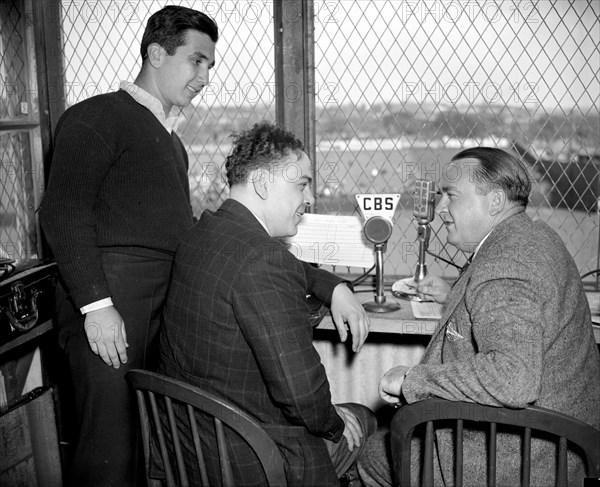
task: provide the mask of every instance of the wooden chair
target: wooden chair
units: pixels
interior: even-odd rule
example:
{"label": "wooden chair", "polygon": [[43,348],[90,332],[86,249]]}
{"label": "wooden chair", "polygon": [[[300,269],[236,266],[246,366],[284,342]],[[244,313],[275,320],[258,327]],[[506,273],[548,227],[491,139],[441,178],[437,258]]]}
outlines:
{"label": "wooden chair", "polygon": [[[132,370],[125,375],[127,379],[136,392],[141,424],[143,447],[147,477],[150,469],[150,452],[152,437],[151,430],[155,431],[168,487],[179,485],[188,487],[188,468],[185,464],[173,406],[177,403],[183,404],[187,411],[187,418],[192,435],[197,461],[196,467],[200,470],[203,486],[209,486],[206,466],[200,440],[196,411],[202,411],[213,419],[216,434],[223,487],[235,486],[225,438],[225,428],[229,427],[248,443],[262,466],[269,486],[285,486],[286,482],[282,458],[277,446],[256,421],[225,400],[189,384],[152,372],[141,370]],[[173,466],[169,458],[167,444],[171,439],[176,461]],[[167,415],[168,421],[160,420],[161,400]],[[175,482],[174,469],[178,474],[179,483]],[[148,478],[150,486],[157,482]]]}
{"label": "wooden chair", "polygon": [[521,486],[529,486],[531,435],[532,431],[543,431],[557,437],[559,447],[556,485],[567,485],[567,441],[574,443],[583,450],[587,464],[587,477],[596,478],[600,476],[600,431],[578,420],[550,410],[533,406],[523,409],[500,408],[464,402],[450,401],[439,399],[428,399],[405,406],[398,410],[392,420],[390,432],[393,463],[394,485],[411,486],[411,438],[415,427],[425,423],[425,440],[423,454],[422,484],[428,486],[433,485],[433,458],[434,422],[441,421],[455,420],[455,487],[461,487],[463,480],[463,432],[464,422],[483,422],[489,424],[487,440],[488,448],[488,465],[487,486],[495,486],[496,472],[496,444],[498,424],[522,427],[523,439],[521,454]]}

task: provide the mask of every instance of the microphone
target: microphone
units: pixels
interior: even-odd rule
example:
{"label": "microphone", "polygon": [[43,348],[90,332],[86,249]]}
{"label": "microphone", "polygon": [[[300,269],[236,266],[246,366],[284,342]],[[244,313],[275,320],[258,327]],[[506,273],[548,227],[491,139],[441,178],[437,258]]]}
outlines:
{"label": "microphone", "polygon": [[376,293],[373,300],[362,305],[368,311],[379,313],[383,313],[397,310],[401,307],[393,302],[387,302],[384,290],[384,272],[383,253],[386,251],[387,243],[392,234],[393,229],[392,218],[397,205],[400,198],[399,194],[365,195],[366,194],[355,195],[361,212],[366,220],[363,227],[363,231],[365,236],[368,241],[374,244],[374,248],[376,260]]}
{"label": "microphone", "polygon": [[415,183],[415,189],[413,194],[414,202],[413,215],[417,223],[417,239],[419,243],[419,249],[418,260],[415,272],[414,279],[415,283],[419,282],[427,275],[426,254],[428,248],[431,232],[431,228],[429,224],[434,218],[436,188],[434,181],[418,180]]}

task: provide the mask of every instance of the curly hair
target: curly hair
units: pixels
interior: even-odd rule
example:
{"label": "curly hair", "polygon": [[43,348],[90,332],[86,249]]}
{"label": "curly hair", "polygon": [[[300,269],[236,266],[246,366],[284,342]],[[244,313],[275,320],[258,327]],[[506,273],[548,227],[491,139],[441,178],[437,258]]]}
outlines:
{"label": "curly hair", "polygon": [[233,147],[226,159],[225,167],[229,186],[248,182],[250,173],[257,169],[276,165],[285,157],[293,153],[299,157],[304,148],[303,144],[294,134],[268,122],[264,121],[254,125],[251,129],[232,135]]}
{"label": "curly hair", "polygon": [[185,38],[187,30],[195,30],[204,33],[209,36],[215,44],[218,39],[218,28],[214,20],[205,14],[196,10],[181,6],[169,5],[156,12],[149,18],[143,35],[140,47],[142,62],[146,60],[148,56],[147,50],[150,44],[157,43],[164,48],[168,55],[174,55],[176,49],[185,44],[186,38]]}

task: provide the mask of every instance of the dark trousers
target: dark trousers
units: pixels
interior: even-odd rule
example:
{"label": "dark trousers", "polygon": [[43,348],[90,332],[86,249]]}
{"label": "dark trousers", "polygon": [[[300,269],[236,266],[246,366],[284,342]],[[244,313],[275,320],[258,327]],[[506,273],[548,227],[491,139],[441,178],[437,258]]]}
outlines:
{"label": "dark trousers", "polygon": [[168,256],[153,258],[110,252],[106,252],[102,254],[103,267],[115,307],[124,321],[129,345],[127,351],[128,361],[117,369],[107,365],[91,351],[83,326],[83,317],[72,301],[60,286],[57,292],[57,317],[59,329],[59,340],[66,353],[74,385],[75,403],[79,432],[69,479],[72,487],[88,487],[103,486],[124,487],[137,485],[136,481],[139,455],[137,434],[139,422],[134,394],[129,388],[124,376],[132,368],[154,368],[157,360],[158,335],[162,308],[165,301],[172,263]]}

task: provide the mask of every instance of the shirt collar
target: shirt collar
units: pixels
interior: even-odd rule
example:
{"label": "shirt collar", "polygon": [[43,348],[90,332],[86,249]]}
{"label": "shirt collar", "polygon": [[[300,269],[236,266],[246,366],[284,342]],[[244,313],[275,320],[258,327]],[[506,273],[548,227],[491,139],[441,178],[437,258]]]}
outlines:
{"label": "shirt collar", "polygon": [[479,242],[471,258],[472,261],[472,257],[473,259],[485,241],[489,236],[492,233],[493,229]]}
{"label": "shirt collar", "polygon": [[155,97],[134,83],[126,81],[121,81],[119,87],[130,95],[135,101],[149,110],[154,114],[166,130],[170,133],[176,131],[178,127],[180,119],[178,116],[173,116],[165,117],[164,110],[160,101]]}
{"label": "shirt collar", "polygon": [[270,233],[265,222],[253,212],[250,210],[249,210],[258,221],[264,228],[269,235],[270,235]]}
{"label": "shirt collar", "polygon": [[[473,254],[472,255],[471,259],[474,258],[477,253],[485,241],[494,230],[497,226],[495,224],[490,231],[488,233],[480,242],[477,246]],[[525,207],[517,207],[505,218],[521,213],[525,211]]]}

